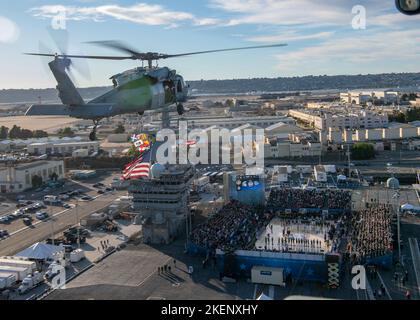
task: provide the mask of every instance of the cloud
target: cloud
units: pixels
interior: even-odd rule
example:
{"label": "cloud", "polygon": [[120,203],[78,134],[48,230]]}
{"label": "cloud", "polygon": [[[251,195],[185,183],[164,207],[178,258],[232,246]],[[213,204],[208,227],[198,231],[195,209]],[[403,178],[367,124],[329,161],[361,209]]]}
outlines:
{"label": "cloud", "polygon": [[317,39],[323,39],[328,38],[334,35],[334,32],[327,31],[310,34],[299,34],[295,31],[289,31],[278,34],[274,35],[258,36],[248,38],[247,40],[257,42],[266,42],[264,43],[271,42],[289,42],[306,40]]}
{"label": "cloud", "polygon": [[77,21],[84,20],[103,21],[107,18],[113,18],[119,20],[128,21],[133,23],[153,26],[162,25],[169,27],[178,27],[180,23],[187,22],[196,26],[206,26],[218,24],[220,20],[211,18],[199,18],[190,13],[181,11],[171,11],[160,5],[154,5],[143,3],[139,3],[131,6],[107,5],[87,7],[75,6],[53,5],[47,5],[34,8],[30,10],[35,17],[51,19],[56,18],[58,14],[63,15],[63,19]]}
{"label": "cloud", "polygon": [[419,16],[408,17],[398,12],[393,1],[373,0],[366,1],[354,0],[325,0],[321,1],[303,0],[211,0],[210,6],[216,9],[222,10],[233,15],[225,25],[232,26],[246,24],[257,24],[266,25],[289,26],[303,25],[310,26],[337,26],[350,27],[353,17],[352,8],[357,5],[362,5],[366,10],[368,25],[375,26],[394,26],[398,23],[403,23],[411,21],[419,22],[420,18]]}
{"label": "cloud", "polygon": [[232,0],[228,1],[222,0],[211,0],[212,7],[236,14],[236,18],[231,18],[227,24],[232,26],[243,24],[259,24],[282,25],[315,24],[321,25],[330,24],[340,24],[345,20],[350,22],[352,17],[351,11],[352,5],[349,6],[349,1],[334,1],[328,0],[324,1],[300,0]]}
{"label": "cloud", "polygon": [[12,43],[16,41],[19,37],[20,33],[19,27],[11,20],[7,18],[0,16],[0,43]]}
{"label": "cloud", "polygon": [[[349,70],[353,73],[366,73],[366,70],[385,72],[387,68],[391,68],[402,67],[406,69],[419,69],[416,63],[420,55],[420,30],[389,31],[370,33],[363,31],[356,32],[339,38],[326,41],[318,45],[312,46],[277,56],[278,62],[277,69],[288,74],[301,74],[304,69],[306,74],[336,74],[335,70]],[[389,44],[393,44],[394,49],[390,49]]]}

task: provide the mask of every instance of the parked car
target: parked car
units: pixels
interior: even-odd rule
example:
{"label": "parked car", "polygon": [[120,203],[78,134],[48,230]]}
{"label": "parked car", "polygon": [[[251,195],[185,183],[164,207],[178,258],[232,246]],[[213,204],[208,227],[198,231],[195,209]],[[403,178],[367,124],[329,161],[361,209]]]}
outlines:
{"label": "parked car", "polygon": [[0,219],[0,223],[7,223],[9,220],[8,216],[1,216]]}
{"label": "parked car", "polygon": [[47,212],[43,211],[39,211],[41,212],[37,212],[35,215],[38,220],[44,220],[49,217],[48,216]]}
{"label": "parked car", "polygon": [[99,194],[103,194],[106,192],[104,190],[100,189],[96,192]]}
{"label": "parked car", "polygon": [[102,183],[96,183],[92,186],[95,188],[100,188],[104,187],[104,184]]}
{"label": "parked car", "polygon": [[59,199],[64,201],[69,199],[71,197],[69,195],[65,194],[60,194],[59,197]]}
{"label": "parked car", "polygon": [[28,217],[24,217],[26,218],[23,218],[23,223],[28,226],[32,224],[32,219]]}
{"label": "parked car", "polygon": [[33,204],[33,207],[37,209],[41,209],[46,208],[46,205],[44,203],[40,202],[35,202],[37,203]]}
{"label": "parked car", "polygon": [[80,199],[80,200],[85,201],[91,201],[94,199],[90,196],[86,195],[87,196],[82,196]]}
{"label": "parked car", "polygon": [[19,209],[15,211],[11,214],[16,218],[20,218],[19,217],[23,216],[24,213],[23,210]]}
{"label": "parked car", "polygon": [[73,207],[71,205],[67,203],[64,203],[62,204],[63,208],[69,209]]}
{"label": "parked car", "polygon": [[0,238],[8,237],[9,235],[8,231],[6,230],[0,230]]}

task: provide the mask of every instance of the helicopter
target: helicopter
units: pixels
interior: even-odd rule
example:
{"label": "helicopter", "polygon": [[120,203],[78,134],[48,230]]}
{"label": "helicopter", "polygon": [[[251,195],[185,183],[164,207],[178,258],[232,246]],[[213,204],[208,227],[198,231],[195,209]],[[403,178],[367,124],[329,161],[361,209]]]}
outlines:
{"label": "helicopter", "polygon": [[[167,67],[159,67],[158,60],[187,56],[219,52],[280,47],[286,46],[288,44],[276,44],[212,50],[175,54],[165,54],[154,52],[140,52],[118,41],[99,41],[91,43],[105,47],[115,49],[127,55],[119,56],[69,55],[65,53],[24,53],[28,55],[35,56],[52,57],[53,59],[48,65],[57,83],[58,96],[63,104],[35,104],[30,106],[26,112],[26,116],[47,115],[68,116],[81,119],[92,120],[94,125],[89,137],[92,141],[96,140],[96,131],[100,120],[122,114],[135,113],[143,115],[145,111],[150,110],[157,112],[161,112],[172,106],[176,106],[177,114],[182,115],[185,111],[183,104],[187,101],[189,88],[182,77],[174,70]],[[77,90],[68,73],[72,64],[72,59],[90,59],[120,61],[125,60],[139,60],[143,65],[109,77],[114,87],[109,91],[93,99],[86,103]]]}

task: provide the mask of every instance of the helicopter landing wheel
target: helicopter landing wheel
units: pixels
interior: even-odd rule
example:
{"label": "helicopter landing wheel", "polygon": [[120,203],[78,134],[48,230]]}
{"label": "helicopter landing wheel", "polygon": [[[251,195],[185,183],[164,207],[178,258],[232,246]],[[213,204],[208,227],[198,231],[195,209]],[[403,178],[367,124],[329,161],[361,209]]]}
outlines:
{"label": "helicopter landing wheel", "polygon": [[89,135],[89,140],[92,141],[96,141],[96,131],[92,131]]}
{"label": "helicopter landing wheel", "polygon": [[179,115],[183,115],[185,111],[183,106],[182,104],[178,104],[177,107],[177,111]]}
{"label": "helicopter landing wheel", "polygon": [[89,135],[90,142],[91,141],[96,141],[97,135],[96,137],[96,132],[98,123],[99,122],[94,120],[93,123],[94,121],[94,126],[92,131]]}

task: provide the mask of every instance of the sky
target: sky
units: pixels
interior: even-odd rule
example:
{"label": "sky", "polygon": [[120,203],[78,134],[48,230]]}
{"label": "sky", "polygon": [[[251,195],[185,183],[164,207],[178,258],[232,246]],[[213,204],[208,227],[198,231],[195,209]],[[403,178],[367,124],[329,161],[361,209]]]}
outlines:
{"label": "sky", "polygon": [[[118,52],[86,43],[91,41],[112,40],[122,41],[142,52],[159,52],[172,54],[213,49],[283,43],[288,43],[287,47],[212,54],[164,60],[159,63],[177,70],[187,80],[228,79],[268,77],[287,77],[313,75],[362,74],[396,72],[420,72],[420,16],[407,16],[398,12],[392,0],[228,0],[108,0],[18,0],[14,1],[0,1],[0,89],[17,88],[50,88],[56,85],[54,79],[47,66],[48,58],[25,56],[23,52],[60,52],[56,42],[63,43],[62,32],[68,34],[67,53],[102,55],[122,54]],[[109,76],[140,65],[134,61],[85,61],[74,61],[75,67],[84,72],[72,74],[78,86],[84,87],[110,84]]]}

